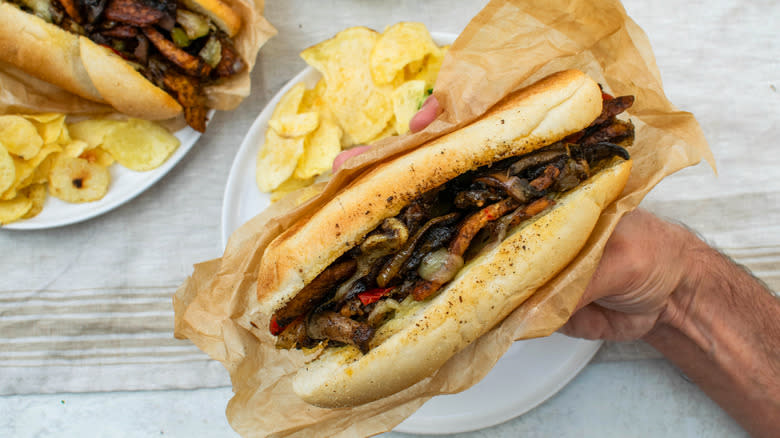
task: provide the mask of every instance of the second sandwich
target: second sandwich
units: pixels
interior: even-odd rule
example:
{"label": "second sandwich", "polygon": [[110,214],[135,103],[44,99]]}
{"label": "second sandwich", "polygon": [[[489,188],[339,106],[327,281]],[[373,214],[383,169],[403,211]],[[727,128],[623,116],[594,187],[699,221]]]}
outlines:
{"label": "second sandwich", "polygon": [[224,80],[244,71],[247,65],[234,46],[233,39],[242,27],[242,19],[231,7],[219,0],[0,0],[0,59],[25,72],[87,99],[108,104],[127,115],[152,120],[168,119],[183,113],[188,124],[197,131],[206,131],[207,110],[204,87]]}

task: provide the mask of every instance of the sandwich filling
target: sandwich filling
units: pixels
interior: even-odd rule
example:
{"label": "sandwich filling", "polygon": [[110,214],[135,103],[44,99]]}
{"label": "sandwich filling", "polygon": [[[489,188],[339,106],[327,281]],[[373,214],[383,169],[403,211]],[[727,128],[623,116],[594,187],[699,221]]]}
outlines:
{"label": "sandwich filling", "polygon": [[109,48],[127,61],[147,79],[173,96],[182,106],[187,123],[195,130],[204,132],[206,127],[207,109],[203,86],[228,78],[245,70],[247,65],[234,46],[231,38],[208,17],[188,8],[186,2],[181,3],[175,0],[9,0],[22,9],[69,32],[87,37],[95,43]]}
{"label": "sandwich filling", "polygon": [[356,246],[337,259],[273,315],[269,331],[277,337],[276,346],[285,349],[314,347],[318,345],[353,345],[365,354],[369,351],[378,328],[407,302],[430,300],[453,278],[465,263],[502,242],[512,228],[552,207],[558,198],[616,160],[629,160],[629,154],[625,148],[633,142],[634,126],[615,117],[633,104],[633,96],[612,97],[603,93],[603,111],[589,127],[558,142],[524,155],[510,158],[470,171],[416,198],[397,215],[386,219]]}

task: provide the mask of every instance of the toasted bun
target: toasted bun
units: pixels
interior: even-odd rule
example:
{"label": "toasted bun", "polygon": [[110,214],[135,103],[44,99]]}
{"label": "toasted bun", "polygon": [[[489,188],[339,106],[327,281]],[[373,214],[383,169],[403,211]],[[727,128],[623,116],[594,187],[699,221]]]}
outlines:
{"label": "toasted bun", "polygon": [[477,121],[387,163],[377,166],[331,200],[307,220],[302,220],[272,241],[265,251],[258,272],[258,299],[263,313],[270,316],[336,259],[359,242],[383,220],[398,214],[402,208],[419,195],[446,182],[467,171],[513,156],[524,154],[559,140],[584,128],[600,114],[602,107],[601,91],[597,84],[582,72],[572,70],[555,74],[509,96]]}
{"label": "toasted bun", "polygon": [[223,31],[231,37],[235,36],[241,28],[242,23],[241,18],[231,7],[220,0],[180,0],[188,9],[206,15]]}
{"label": "toasted bun", "polygon": [[96,102],[105,102],[97,88],[93,85],[81,59],[78,35],[73,34],[47,22],[8,3],[1,3],[0,8],[0,59],[19,68],[29,74],[58,86],[77,95]]}
{"label": "toasted bun", "polygon": [[121,112],[130,116],[152,120],[159,120],[168,119],[179,115],[182,111],[181,105],[169,94],[153,84],[140,74],[129,64],[109,49],[98,45],[82,35],[79,40],[80,54],[84,66],[93,84],[105,101]]}
{"label": "toasted bun", "polygon": [[344,407],[370,402],[402,390],[430,375],[451,357],[501,321],[535,291],[567,266],[585,244],[603,209],[619,195],[629,176],[632,162],[622,160],[597,174],[561,198],[553,209],[514,228],[503,242],[492,250],[468,262],[451,282],[433,299],[423,302],[405,301],[392,319],[379,329],[373,341],[379,343],[364,356],[353,346],[326,349],[321,356],[301,369],[293,379],[293,390],[306,402],[323,407]]}

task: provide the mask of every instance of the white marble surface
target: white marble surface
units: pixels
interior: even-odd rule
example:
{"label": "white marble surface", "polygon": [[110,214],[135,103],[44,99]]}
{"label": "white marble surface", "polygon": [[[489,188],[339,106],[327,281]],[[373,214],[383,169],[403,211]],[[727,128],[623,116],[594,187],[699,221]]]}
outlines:
{"label": "white marble surface", "polygon": [[[87,222],[51,230],[23,232],[0,230],[0,436],[22,437],[141,436],[234,436],[223,416],[230,392],[225,371],[189,343],[172,339],[171,293],[191,271],[193,263],[220,256],[219,222],[223,190],[232,158],[254,117],[290,77],[305,66],[296,53],[345,27],[359,24],[379,29],[401,20],[423,21],[431,30],[458,33],[486,1],[455,1],[267,0],[267,17],[280,33],[263,48],[252,78],[253,94],[234,112],[217,114],[208,131],[181,163],[156,186],[117,210]],[[643,204],[651,210],[688,223],[766,280],[775,291],[780,288],[780,149],[776,144],[780,131],[780,32],[780,4],[774,1],[694,0],[688,2],[625,0],[626,10],[650,36],[668,95],[677,106],[696,114],[717,158],[719,178],[703,165],[685,170],[663,181]],[[465,436],[743,436],[740,428],[654,351],[641,343],[607,344],[580,376],[548,402],[514,421]],[[3,334],[6,328],[29,330],[29,336],[9,338]],[[63,318],[80,322],[77,329],[63,330],[57,323]],[[95,311],[106,302],[114,303],[116,312]]]}

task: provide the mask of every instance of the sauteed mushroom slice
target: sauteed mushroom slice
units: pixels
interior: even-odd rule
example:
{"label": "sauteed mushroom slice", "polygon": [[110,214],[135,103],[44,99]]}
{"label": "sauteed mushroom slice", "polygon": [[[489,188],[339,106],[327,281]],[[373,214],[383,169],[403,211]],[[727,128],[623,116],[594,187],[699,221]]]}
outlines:
{"label": "sauteed mushroom slice", "polygon": [[502,199],[503,195],[494,189],[471,189],[458,192],[454,199],[454,204],[456,208],[465,210],[477,208],[481,208],[490,203],[492,203]]}
{"label": "sauteed mushroom slice", "polygon": [[300,318],[289,324],[277,337],[275,345],[277,349],[292,349],[305,344],[308,337],[307,332],[306,325],[303,318]]}
{"label": "sauteed mushroom slice", "polygon": [[584,158],[590,166],[592,166],[602,160],[617,156],[627,160],[630,158],[628,151],[619,145],[609,142],[600,142],[594,144],[571,146],[572,155],[576,158]]}
{"label": "sauteed mushroom slice", "polygon": [[311,339],[320,340],[326,339],[352,345],[360,349],[362,353],[367,353],[369,349],[369,342],[374,334],[374,329],[368,324],[359,322],[331,311],[326,312],[315,313],[310,316],[307,325],[307,334]]}
{"label": "sauteed mushroom slice", "polygon": [[542,195],[538,190],[531,185],[526,179],[522,179],[516,176],[510,176],[504,171],[500,171],[481,177],[475,179],[474,182],[485,184],[485,185],[503,189],[507,194],[520,203],[526,203],[535,198]]}
{"label": "sauteed mushroom slice", "polygon": [[630,121],[626,122],[618,119],[612,119],[612,121],[593,127],[591,132],[589,129],[587,133],[579,142],[580,144],[587,145],[603,142],[621,142],[626,140],[633,139],[634,133],[634,126]]}
{"label": "sauteed mushroom slice", "polygon": [[560,159],[568,155],[566,147],[563,143],[557,143],[557,144],[546,147],[536,152],[525,155],[515,162],[509,167],[509,174],[516,175],[520,174],[529,169],[543,165]]}

